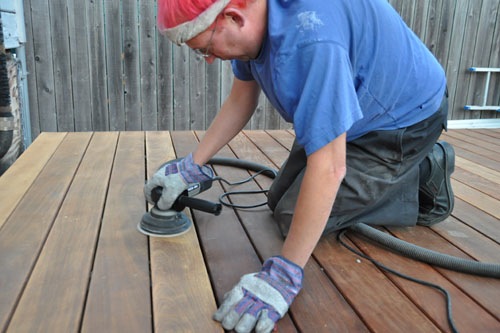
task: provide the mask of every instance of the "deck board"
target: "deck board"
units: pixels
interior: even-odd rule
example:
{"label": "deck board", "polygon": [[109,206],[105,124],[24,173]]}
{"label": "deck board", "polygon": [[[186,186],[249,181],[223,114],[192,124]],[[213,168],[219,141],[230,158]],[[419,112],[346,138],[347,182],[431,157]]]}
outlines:
{"label": "deck board", "polygon": [[[412,277],[424,280],[438,285],[444,288],[450,293],[452,300],[453,315],[457,325],[464,332],[472,332],[489,331],[484,328],[490,329],[498,325],[498,320],[490,314],[484,315],[484,308],[467,294],[437,271],[428,265],[420,262],[410,261],[405,258],[386,250],[356,236],[350,236],[355,238],[356,244],[358,244],[364,253],[392,268],[396,268],[400,272],[404,273]],[[403,279],[390,274],[385,275],[391,280],[434,322],[444,331],[449,331],[445,310],[443,294],[435,290]],[[476,320],[479,316],[482,318],[480,323]]]}
{"label": "deck board", "polygon": [[[221,332],[221,328],[210,318],[216,307],[215,300],[207,271],[201,251],[198,245],[197,233],[195,228],[191,228],[186,234],[173,238],[150,238],[150,251],[153,307],[154,331],[159,332]],[[148,132],[146,149],[147,153],[147,166],[149,178],[153,175],[157,167],[166,161],[176,158],[174,148],[171,144],[171,135],[167,132]]]}
{"label": "deck board", "polygon": [[[82,160],[52,227],[28,282],[12,319],[10,326],[16,328],[11,331],[31,332],[35,331],[56,332],[74,332],[78,330],[85,301],[89,276],[91,270],[95,245],[98,235],[103,206],[103,199],[106,193],[116,139],[109,137],[114,134],[104,133],[96,133],[92,139]],[[54,166],[58,172],[65,173],[64,165]],[[51,186],[50,182],[43,185],[46,189]],[[50,306],[45,305],[50,301]]]}
{"label": "deck board", "polygon": [[[237,214],[233,210],[224,209],[219,217],[200,212],[192,212],[200,235],[200,242],[204,250],[218,304],[222,302],[224,294],[230,290],[238,281],[242,275],[260,270],[261,260],[255,250],[244,228],[239,222]],[[176,145],[174,139],[174,145],[183,156],[195,148],[197,141],[195,137],[188,137],[187,133],[174,133],[174,138],[184,138],[181,145]],[[280,322],[278,326],[281,332],[297,332],[288,314]],[[201,193],[200,198],[212,200],[222,194],[223,190],[221,184],[213,184],[212,193]],[[218,156],[236,158],[228,148],[224,147]],[[220,166],[214,166],[215,174],[224,174],[228,167]]]}
{"label": "deck board", "polygon": [[[0,287],[1,291],[0,296],[0,328],[3,332],[7,327],[28,281],[50,230],[58,212],[58,208],[64,198],[92,134],[87,133],[63,137],[64,141],[59,146],[57,151],[47,160],[46,165],[34,181],[29,191],[23,196],[21,200],[0,230],[0,264],[1,270]],[[27,156],[21,162],[32,161],[31,156]],[[35,171],[39,168],[35,164]],[[8,178],[13,180],[7,173]],[[8,182],[10,187],[13,184]]]}
{"label": "deck board", "polygon": [[[43,132],[39,137],[27,150],[28,153],[20,156],[14,165],[5,172],[4,176],[0,178],[0,201],[2,204],[0,211],[0,228],[19,202],[27,190],[29,188],[59,145],[65,136],[65,133],[60,133],[57,135],[47,135]],[[32,151],[36,151],[36,154],[31,154]]]}
{"label": "deck board", "polygon": [[[225,294],[242,275],[259,270],[263,260],[280,252],[283,240],[267,206],[249,210],[235,210],[225,206],[220,216],[186,210],[195,225],[189,232],[174,238],[149,238],[137,232],[136,226],[147,207],[142,191],[144,180],[150,177],[162,162],[185,155],[194,150],[205,131],[154,132],[43,133],[0,180],[0,332],[52,331],[57,332],[223,332],[222,327],[210,318]],[[322,238],[305,268],[304,287],[277,329],[282,332],[449,332],[444,297],[440,292],[400,278],[384,271],[342,247],[333,235]],[[500,129],[449,130],[441,136],[455,147],[456,168],[452,181],[456,199],[452,216],[433,227],[385,228],[378,229],[414,244],[459,257],[498,263],[500,250],[500,154]],[[360,251],[401,272],[442,286],[451,294],[454,320],[460,332],[500,332],[500,280],[456,272],[407,259],[377,245],[349,231],[345,240]],[[285,160],[294,140],[293,130],[246,130],[236,136],[217,156],[246,159],[277,169]],[[267,189],[273,182],[266,177],[260,176],[245,185],[231,186],[219,181],[198,197],[214,201],[225,191]],[[225,166],[214,166],[215,173],[233,182],[248,177],[252,172]],[[249,204],[266,201],[266,194],[255,194],[250,196],[234,196],[229,199],[234,203]]]}
{"label": "deck board", "polygon": [[[141,237],[137,237],[134,222],[138,221],[145,206],[141,187],[144,176],[143,154],[144,150],[144,132],[125,132],[119,134],[115,132],[116,147],[109,181],[108,192],[105,200],[102,219],[92,272],[81,332],[123,332],[127,331],[144,332],[151,331],[150,291],[149,284],[150,283],[148,262],[142,259],[148,256],[147,240]],[[102,168],[106,166],[99,164]],[[100,182],[106,179],[102,178]]]}

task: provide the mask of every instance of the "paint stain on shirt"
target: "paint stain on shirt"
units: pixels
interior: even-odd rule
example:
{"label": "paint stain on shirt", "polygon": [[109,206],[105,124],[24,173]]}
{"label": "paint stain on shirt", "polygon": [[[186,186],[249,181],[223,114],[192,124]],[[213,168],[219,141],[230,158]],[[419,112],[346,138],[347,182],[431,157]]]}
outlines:
{"label": "paint stain on shirt", "polygon": [[301,31],[310,30],[316,30],[317,27],[324,25],[324,23],[318,17],[316,12],[314,11],[305,11],[307,12],[302,12],[298,14],[297,18],[298,18],[299,23],[297,26]]}

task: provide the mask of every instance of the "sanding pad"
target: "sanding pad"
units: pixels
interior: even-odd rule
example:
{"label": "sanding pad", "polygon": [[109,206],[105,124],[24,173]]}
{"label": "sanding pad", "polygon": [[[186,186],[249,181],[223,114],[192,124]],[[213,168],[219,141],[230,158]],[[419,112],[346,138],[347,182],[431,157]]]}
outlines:
{"label": "sanding pad", "polygon": [[137,226],[139,232],[152,237],[174,237],[186,233],[191,228],[192,224],[191,220],[183,212],[179,212],[172,210],[163,211],[153,207],[150,212],[145,213]]}

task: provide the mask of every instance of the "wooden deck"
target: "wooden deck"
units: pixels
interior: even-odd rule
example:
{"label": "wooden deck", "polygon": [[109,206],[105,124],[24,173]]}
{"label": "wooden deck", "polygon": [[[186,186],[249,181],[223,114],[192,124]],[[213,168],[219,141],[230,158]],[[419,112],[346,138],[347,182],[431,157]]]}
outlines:
{"label": "wooden deck", "polygon": [[[149,238],[137,232],[136,226],[146,209],[142,188],[146,177],[162,162],[192,151],[203,132],[89,132],[85,133],[43,133],[0,179],[0,332],[221,332],[221,327],[210,318],[223,295],[246,273],[259,270],[262,260],[279,252],[282,240],[267,208],[234,211],[225,207],[220,217],[193,211],[196,228],[181,236],[167,239]],[[449,332],[443,295],[437,291],[399,278],[384,272],[340,246],[334,237],[321,240],[306,268],[304,287],[285,318],[279,322],[279,332]],[[386,230],[402,239],[446,253],[487,262],[500,262],[500,130],[452,130],[443,136],[456,150],[456,170],[453,176],[456,204],[453,216],[432,228],[420,227]],[[484,278],[433,267],[398,256],[353,234],[348,234],[349,242],[361,251],[406,274],[438,284],[448,290],[452,298],[453,316],[460,332],[500,332],[500,279]],[[219,155],[255,161],[277,168],[285,159],[293,140],[292,132],[283,131],[247,131],[236,137]],[[249,175],[246,171],[215,165],[216,172],[228,179],[237,180]],[[213,188],[199,196],[214,201],[226,188],[214,183]],[[270,180],[260,177],[256,182],[239,187],[244,190],[270,186]],[[264,194],[238,198],[238,203],[265,200]]]}

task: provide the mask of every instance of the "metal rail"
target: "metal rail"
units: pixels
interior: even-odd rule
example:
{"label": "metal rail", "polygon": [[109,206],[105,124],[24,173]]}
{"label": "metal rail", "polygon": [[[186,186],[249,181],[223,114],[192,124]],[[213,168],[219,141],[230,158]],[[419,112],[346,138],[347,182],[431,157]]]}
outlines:
{"label": "metal rail", "polygon": [[500,106],[488,105],[487,104],[488,95],[490,82],[492,73],[500,73],[500,68],[475,67],[470,67],[468,71],[475,72],[487,73],[486,80],[484,88],[483,101],[482,105],[465,105],[464,108],[466,110],[491,110],[495,111],[500,112]]}

